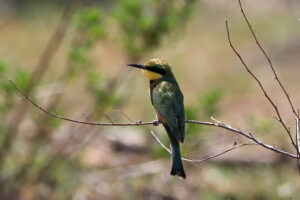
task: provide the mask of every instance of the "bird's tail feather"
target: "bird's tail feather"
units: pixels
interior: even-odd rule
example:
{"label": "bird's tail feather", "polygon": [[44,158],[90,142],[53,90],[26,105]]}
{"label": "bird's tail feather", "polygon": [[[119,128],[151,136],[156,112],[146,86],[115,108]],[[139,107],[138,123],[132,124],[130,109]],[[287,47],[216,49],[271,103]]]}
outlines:
{"label": "bird's tail feather", "polygon": [[186,177],[186,176],[182,163],[180,151],[180,147],[178,142],[174,139],[170,137],[171,144],[172,148],[172,168],[170,174],[173,175],[177,175],[185,179]]}

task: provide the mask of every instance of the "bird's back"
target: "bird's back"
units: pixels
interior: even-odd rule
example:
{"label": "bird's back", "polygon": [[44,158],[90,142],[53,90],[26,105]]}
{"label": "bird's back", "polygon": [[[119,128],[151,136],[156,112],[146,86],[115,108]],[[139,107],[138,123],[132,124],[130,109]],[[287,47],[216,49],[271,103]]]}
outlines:
{"label": "bird's back", "polygon": [[177,141],[182,142],[184,141],[185,117],[184,113],[183,96],[179,87],[175,79],[163,79],[156,82],[152,82],[150,85],[151,100],[154,107],[157,113],[159,120],[163,121],[163,124],[168,126],[170,133]]}

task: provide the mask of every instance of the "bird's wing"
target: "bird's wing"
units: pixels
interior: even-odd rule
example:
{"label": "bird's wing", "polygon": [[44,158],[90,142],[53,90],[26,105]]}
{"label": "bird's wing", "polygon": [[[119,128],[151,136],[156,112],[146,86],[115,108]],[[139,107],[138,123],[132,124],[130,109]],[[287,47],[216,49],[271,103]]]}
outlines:
{"label": "bird's wing", "polygon": [[180,91],[175,93],[171,92],[164,92],[161,97],[157,101],[154,97],[154,101],[153,104],[157,112],[158,116],[158,117],[163,123],[167,131],[170,132],[171,136],[177,140],[177,141],[182,142],[184,141],[185,123],[184,107],[183,102],[183,97]]}
{"label": "bird's wing", "polygon": [[179,133],[181,140],[182,144],[184,142],[185,132],[185,114],[184,110],[183,97],[182,100],[180,102],[176,102],[177,105],[175,106],[175,110],[177,117],[177,121],[179,132]]}

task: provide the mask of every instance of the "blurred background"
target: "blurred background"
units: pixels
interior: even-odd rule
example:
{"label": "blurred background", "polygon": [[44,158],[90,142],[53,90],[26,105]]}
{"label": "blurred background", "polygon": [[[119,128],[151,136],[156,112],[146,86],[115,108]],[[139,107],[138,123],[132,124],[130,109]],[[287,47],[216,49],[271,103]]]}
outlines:
{"label": "blurred background", "polygon": [[[169,146],[168,139],[163,128],[150,126],[126,127],[104,127],[83,125],[58,120],[46,115],[29,104],[7,80],[12,79],[37,103],[53,113],[74,119],[104,122],[152,121],[156,118],[150,101],[147,81],[139,71],[126,67],[127,63],[143,63],[151,58],[162,57],[169,62],[185,97],[186,118],[210,122],[210,116],[230,125],[252,133],[266,143],[294,153],[284,129],[272,117],[275,113],[254,81],[245,70],[228,45],[225,25],[225,18],[229,23],[233,42],[250,67],[261,81],[278,106],[284,120],[294,133],[295,122],[287,101],[277,84],[266,61],[257,47],[242,17],[237,1],[213,0],[122,0],[118,1],[98,0],[0,0],[0,195],[0,199],[72,199],[79,200],[110,199],[230,199],[297,199],[300,194],[300,178],[295,160],[284,157],[257,146],[246,146],[206,162],[196,163],[183,162],[188,179],[184,180],[169,175],[171,164],[170,156],[158,143],[149,131],[153,130],[165,145]],[[283,1],[269,0],[242,0],[244,8],[261,42],[270,56],[279,75],[297,109],[300,104],[299,84],[300,22],[300,3],[296,0]],[[235,134],[220,129],[188,124],[186,128],[186,138],[182,148],[182,156],[192,159],[201,159],[248,140]]]}

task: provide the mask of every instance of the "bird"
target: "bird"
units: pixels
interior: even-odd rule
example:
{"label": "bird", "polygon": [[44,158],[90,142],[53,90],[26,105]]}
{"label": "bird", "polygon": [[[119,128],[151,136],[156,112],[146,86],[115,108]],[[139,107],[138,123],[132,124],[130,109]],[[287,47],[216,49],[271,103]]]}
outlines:
{"label": "bird", "polygon": [[161,58],[155,58],[148,61],[144,64],[128,64],[128,66],[137,68],[141,69],[142,73],[149,79],[150,85],[150,92],[151,102],[156,112],[158,122],[162,124],[169,137],[172,151],[172,166],[170,174],[174,176],[176,175],[182,177],[184,180],[186,177],[181,158],[180,147],[180,143],[184,143],[185,131],[185,120],[184,101],[184,97],[177,82],[170,66],[165,59]]}

